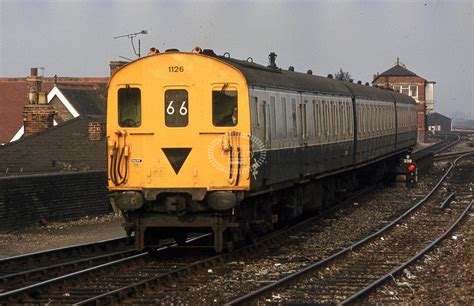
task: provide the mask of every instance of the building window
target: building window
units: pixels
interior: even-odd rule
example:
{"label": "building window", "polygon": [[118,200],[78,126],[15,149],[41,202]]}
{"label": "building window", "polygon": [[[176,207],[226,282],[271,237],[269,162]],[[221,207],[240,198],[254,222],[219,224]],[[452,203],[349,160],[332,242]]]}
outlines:
{"label": "building window", "polygon": [[405,85],[407,86],[402,85],[398,85],[393,87],[394,91],[402,93],[411,97],[415,99],[418,99],[418,94],[417,85]]}
{"label": "building window", "polygon": [[411,87],[410,85],[410,96],[416,99],[418,98],[417,87],[416,85],[412,85]]}

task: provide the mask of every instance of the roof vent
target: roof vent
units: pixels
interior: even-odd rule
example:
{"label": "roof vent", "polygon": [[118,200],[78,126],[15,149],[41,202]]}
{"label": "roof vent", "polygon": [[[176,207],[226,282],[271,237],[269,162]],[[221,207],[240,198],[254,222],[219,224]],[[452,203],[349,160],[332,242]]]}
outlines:
{"label": "roof vent", "polygon": [[365,83],[366,86],[370,86],[368,82]]}
{"label": "roof vent", "polygon": [[327,77],[327,78],[332,79],[334,78],[332,74],[328,74]]}
{"label": "roof vent", "polygon": [[358,80],[357,84],[362,84],[361,80]]}
{"label": "roof vent", "polygon": [[276,61],[277,54],[275,52],[271,52],[268,57],[269,57],[269,63],[268,67],[271,68],[277,68]]}
{"label": "roof vent", "polygon": [[165,52],[179,52],[179,49],[173,48],[169,49],[166,49]]}
{"label": "roof vent", "polygon": [[353,83],[354,80],[353,79],[349,79],[349,82],[352,83]]}
{"label": "roof vent", "polygon": [[312,75],[313,74],[312,70],[308,70],[307,73],[307,74]]}
{"label": "roof vent", "polygon": [[294,67],[293,66],[289,66],[288,71],[290,71],[294,72]]}
{"label": "roof vent", "polygon": [[212,56],[216,56],[215,52],[211,49],[203,49],[202,52],[202,54]]}

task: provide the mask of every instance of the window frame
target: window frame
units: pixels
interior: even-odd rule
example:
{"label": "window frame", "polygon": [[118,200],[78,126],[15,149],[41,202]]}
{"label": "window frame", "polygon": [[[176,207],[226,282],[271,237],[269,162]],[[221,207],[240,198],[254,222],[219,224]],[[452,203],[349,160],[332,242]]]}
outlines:
{"label": "window frame", "polygon": [[[141,127],[142,123],[142,112],[143,114],[142,105],[142,89],[140,86],[134,85],[126,85],[124,86],[120,86],[117,91],[117,123],[119,127],[126,128],[136,128]],[[133,89],[131,90],[136,89],[139,91],[139,125],[133,126],[125,126],[121,124],[121,116],[120,95],[120,91],[124,90],[126,89],[128,90]],[[136,122],[135,119],[134,122]]]}
{"label": "window frame", "polygon": [[[239,112],[240,114],[239,107],[239,91],[237,87],[232,84],[224,83],[226,84],[218,84],[212,87],[211,90],[211,120],[213,127],[220,128],[225,128],[234,127],[238,126],[240,121],[239,118]],[[223,86],[224,87],[225,87],[224,91],[235,91],[236,93],[236,102],[235,106],[237,107],[237,114],[236,123],[233,125],[216,125],[214,121],[214,103],[213,92],[216,91],[222,91]],[[259,126],[258,115],[258,102],[257,104],[257,127]],[[257,97],[255,97],[255,101],[259,102]]]}

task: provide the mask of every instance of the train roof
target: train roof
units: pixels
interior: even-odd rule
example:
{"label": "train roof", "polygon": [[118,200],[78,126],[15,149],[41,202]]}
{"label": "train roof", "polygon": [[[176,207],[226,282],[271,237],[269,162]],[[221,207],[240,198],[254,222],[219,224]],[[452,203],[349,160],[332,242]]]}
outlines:
{"label": "train roof", "polygon": [[269,87],[310,92],[315,92],[332,95],[355,96],[355,97],[391,101],[395,100],[399,103],[415,104],[414,100],[407,96],[393,91],[349,82],[332,79],[320,76],[276,68],[272,68],[251,62],[236,59],[223,56],[214,56],[219,59],[233,66],[242,72],[246,78],[249,85],[254,86]]}

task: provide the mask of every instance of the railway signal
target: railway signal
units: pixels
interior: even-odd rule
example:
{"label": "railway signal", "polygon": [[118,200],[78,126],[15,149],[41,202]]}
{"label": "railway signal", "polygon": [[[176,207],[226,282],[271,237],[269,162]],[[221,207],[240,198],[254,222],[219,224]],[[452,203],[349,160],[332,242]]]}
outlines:
{"label": "railway signal", "polygon": [[417,167],[415,163],[411,158],[411,156],[407,155],[407,156],[403,161],[405,170],[406,180],[406,187],[411,188],[412,188],[416,187],[417,181]]}

